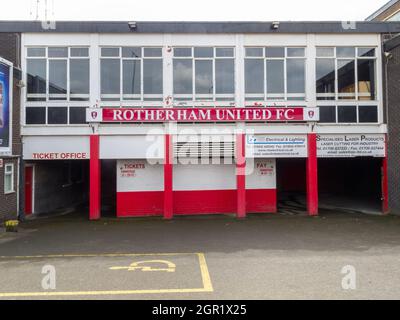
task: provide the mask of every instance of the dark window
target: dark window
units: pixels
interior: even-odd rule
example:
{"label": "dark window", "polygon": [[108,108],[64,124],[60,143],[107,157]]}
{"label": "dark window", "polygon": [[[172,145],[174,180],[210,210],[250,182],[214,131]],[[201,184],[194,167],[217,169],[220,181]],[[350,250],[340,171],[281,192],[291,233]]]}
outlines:
{"label": "dark window", "polygon": [[375,100],[375,61],[366,59],[357,59],[358,69],[358,84],[359,100]]}
{"label": "dark window", "polygon": [[68,48],[66,47],[52,47],[48,48],[48,56],[51,57],[58,57],[56,58],[63,57],[68,57]]}
{"label": "dark window", "polygon": [[141,56],[141,48],[139,47],[123,47],[122,50],[122,57],[133,58],[140,58]]}
{"label": "dark window", "polygon": [[101,59],[101,94],[120,94],[120,59]]}
{"label": "dark window", "polygon": [[193,68],[192,59],[174,59],[173,64],[173,78],[174,94],[187,94],[191,95],[193,91],[193,71],[192,73]]}
{"label": "dark window", "polygon": [[160,48],[144,48],[144,57],[161,57],[162,55],[162,49]]}
{"label": "dark window", "polygon": [[215,64],[215,68],[216,68],[215,72],[216,90],[216,94],[232,94],[235,92],[234,87],[234,59],[216,59]]}
{"label": "dark window", "polygon": [[206,57],[212,57],[214,56],[214,52],[212,47],[198,47],[194,48],[194,56],[197,57],[203,58]]}
{"label": "dark window", "polygon": [[285,57],[285,48],[281,47],[267,47],[266,50],[266,57]]}
{"label": "dark window", "polygon": [[50,95],[55,94],[57,95],[49,98],[55,100],[61,100],[59,99],[66,100],[67,84],[67,60],[49,60],[49,91]]}
{"label": "dark window", "polygon": [[350,57],[354,57],[355,55],[355,47],[337,47],[337,57],[343,57],[347,58]]}
{"label": "dark window", "polygon": [[[71,59],[70,62],[70,93],[75,95],[76,94],[89,94],[89,59]],[[71,100],[78,100],[78,97],[71,97]]]}
{"label": "dark window", "polygon": [[161,59],[143,59],[143,90],[144,94],[163,94],[163,67]]}
{"label": "dark window", "polygon": [[192,55],[192,49],[190,48],[174,48],[174,57],[191,57]]}
{"label": "dark window", "polygon": [[89,55],[89,49],[87,48],[71,48],[71,57],[88,57]]}
{"label": "dark window", "polygon": [[290,93],[299,93],[304,94],[305,92],[305,63],[304,59],[288,59],[287,62],[287,92]]}
{"label": "dark window", "polygon": [[374,123],[378,122],[378,113],[377,106],[360,106],[358,107],[359,113],[359,122],[362,123]]}
{"label": "dark window", "polygon": [[336,121],[336,107],[334,106],[321,106],[319,107],[320,115],[320,122],[323,123],[335,123]]}
{"label": "dark window", "polygon": [[267,80],[267,94],[281,94],[281,97],[277,97],[279,98],[283,98],[284,94],[284,60],[267,60],[266,64]]}
{"label": "dark window", "polygon": [[85,124],[86,122],[86,108],[84,107],[70,107],[69,112],[69,123],[72,124]]}
{"label": "dark window", "polygon": [[48,124],[67,124],[67,107],[48,107]]}
{"label": "dark window", "polygon": [[44,107],[26,107],[25,112],[26,110],[26,124],[45,124],[46,122],[46,108]]}
{"label": "dark window", "polygon": [[119,48],[102,48],[101,51],[101,55],[104,57],[118,57],[119,55]]}
{"label": "dark window", "polygon": [[140,94],[141,88],[140,84],[141,74],[141,65],[139,60],[124,60],[123,63],[123,94],[125,95]]}
{"label": "dark window", "polygon": [[195,69],[196,73],[195,80],[196,94],[213,94],[213,64],[212,60],[196,60],[195,63]]}
{"label": "dark window", "polygon": [[341,123],[353,123],[357,122],[357,111],[356,106],[338,106],[338,122]]}
{"label": "dark window", "polygon": [[316,59],[316,74],[317,80],[316,78],[317,96],[318,100],[335,100],[335,59]]}
{"label": "dark window", "polygon": [[355,99],[355,60],[338,60],[338,85],[339,99]]}
{"label": "dark window", "polygon": [[234,56],[234,52],[233,48],[216,48],[216,57],[232,57]]}
{"label": "dark window", "polygon": [[[28,59],[27,62],[28,86],[27,90],[28,94],[46,94],[46,59]],[[35,100],[35,98],[28,98],[28,100]]]}
{"label": "dark window", "polygon": [[264,94],[264,59],[245,59],[245,90],[246,94]]}

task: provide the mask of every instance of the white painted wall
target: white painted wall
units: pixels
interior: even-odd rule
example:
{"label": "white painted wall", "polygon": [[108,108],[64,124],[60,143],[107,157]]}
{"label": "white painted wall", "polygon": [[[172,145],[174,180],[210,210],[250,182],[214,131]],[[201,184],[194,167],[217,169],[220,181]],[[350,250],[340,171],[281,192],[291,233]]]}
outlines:
{"label": "white painted wall", "polygon": [[247,170],[253,168],[252,173],[246,176],[246,189],[252,190],[253,189],[276,189],[276,159],[254,159],[254,162],[250,161],[246,162]]}
{"label": "white painted wall", "polygon": [[[223,164],[219,165],[207,164],[209,165],[194,164],[184,165],[178,164],[173,166],[173,190],[177,191],[212,190],[236,190],[236,185],[235,164]],[[207,199],[203,200],[207,202]]]}
{"label": "white painted wall", "polygon": [[117,177],[117,192],[153,191],[164,191],[164,180],[163,165],[151,165],[145,160],[118,160],[116,169]]}

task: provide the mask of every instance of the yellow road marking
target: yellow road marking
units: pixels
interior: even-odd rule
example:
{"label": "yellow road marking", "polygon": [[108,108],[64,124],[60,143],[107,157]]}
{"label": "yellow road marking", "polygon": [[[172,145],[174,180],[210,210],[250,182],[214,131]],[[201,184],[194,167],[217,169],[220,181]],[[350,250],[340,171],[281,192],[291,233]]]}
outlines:
{"label": "yellow road marking", "polygon": [[82,257],[125,257],[148,256],[172,256],[193,255],[197,255],[200,267],[200,271],[203,285],[203,288],[175,289],[152,289],[132,290],[88,291],[43,292],[18,292],[0,293],[0,298],[23,297],[44,297],[67,296],[84,296],[107,295],[122,295],[145,294],[179,293],[197,293],[214,292],[204,253],[157,253],[135,254],[122,254],[114,253],[112,254],[72,254],[50,255],[22,256],[0,256],[0,259],[25,259],[48,258],[59,258]]}

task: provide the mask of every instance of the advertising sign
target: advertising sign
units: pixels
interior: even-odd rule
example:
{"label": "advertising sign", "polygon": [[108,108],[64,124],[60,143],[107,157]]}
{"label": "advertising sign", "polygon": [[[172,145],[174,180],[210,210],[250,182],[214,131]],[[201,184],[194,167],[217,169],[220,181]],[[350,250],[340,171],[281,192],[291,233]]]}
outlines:
{"label": "advertising sign", "polygon": [[247,135],[246,140],[246,157],[263,158],[307,158],[307,135]]}
{"label": "advertising sign", "polygon": [[12,87],[11,83],[12,77],[12,66],[5,60],[0,58],[0,155],[7,155],[11,154],[11,125]]}
{"label": "advertising sign", "polygon": [[385,157],[386,153],[385,140],[385,134],[335,134],[333,135],[317,135],[317,155],[322,158],[337,157]]}
{"label": "advertising sign", "polygon": [[245,121],[249,122],[260,121],[287,122],[288,121],[319,121],[319,115],[318,108],[293,107],[260,107],[256,108],[252,107],[244,108],[223,108],[219,107],[217,108],[88,108],[86,116],[88,122],[228,122]]}

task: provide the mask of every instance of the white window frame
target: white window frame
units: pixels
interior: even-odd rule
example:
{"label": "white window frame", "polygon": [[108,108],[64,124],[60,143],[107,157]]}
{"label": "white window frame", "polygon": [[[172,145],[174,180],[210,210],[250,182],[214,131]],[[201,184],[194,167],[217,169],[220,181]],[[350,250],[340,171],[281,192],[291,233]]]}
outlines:
{"label": "white window frame", "polygon": [[[72,102],[77,102],[83,104],[88,102],[90,98],[90,59],[89,46],[66,46],[61,45],[57,46],[29,46],[25,47],[26,61],[26,66],[28,66],[28,60],[46,60],[46,93],[40,94],[30,93],[26,90],[25,100],[26,104],[55,103],[61,103],[65,104],[71,101],[71,98],[78,98],[85,99],[80,101],[76,100],[72,100]],[[89,60],[89,94],[70,94],[70,64],[71,60]],[[52,94],[49,92],[50,84],[49,74],[49,69],[50,61],[66,61],[67,63],[66,75],[67,79],[66,94]],[[49,48],[67,48],[67,57],[49,57],[48,52]],[[41,48],[45,49],[45,56],[34,56],[32,57],[28,56],[28,50],[33,48]],[[77,48],[88,49],[88,56],[72,56],[71,52],[73,48]],[[28,100],[28,98],[45,98],[40,101],[36,101]],[[28,74],[27,72],[25,81],[28,83]],[[61,99],[56,99],[59,97]]]}
{"label": "white window frame", "polygon": [[[141,46],[99,46],[99,64],[100,68],[99,72],[100,78],[99,84],[100,84],[99,90],[102,103],[106,102],[108,105],[112,105],[114,103],[135,103],[142,102],[146,101],[155,103],[162,107],[163,101],[163,92],[160,94],[144,94],[144,60],[161,60],[163,66],[164,56],[164,49],[162,45],[158,46]],[[120,90],[119,94],[101,94],[101,61],[108,59],[114,60],[119,59],[120,73]],[[140,94],[130,95],[132,94],[124,95],[123,90],[123,61],[133,61],[140,61],[141,72],[140,79]],[[122,52],[124,47],[136,47],[141,49],[141,57],[123,57]],[[101,51],[106,48],[114,48],[119,50],[119,56],[102,56]],[[161,50],[161,56],[152,57],[148,56],[144,56],[145,49],[152,49],[152,48]],[[163,84],[161,89],[164,91]],[[111,99],[109,100],[102,100],[104,99]]]}
{"label": "white window frame", "polygon": [[[174,100],[177,99],[177,104],[184,103],[195,105],[199,103],[213,104],[215,101],[224,104],[230,104],[235,102],[236,92],[236,60],[236,46],[175,46],[172,50],[186,48],[191,50],[191,56],[178,56],[176,58],[173,54],[172,60],[188,60],[192,62],[192,94],[173,94]],[[234,92],[231,94],[216,94],[216,60],[233,60],[234,64]],[[196,61],[203,61],[212,61],[213,71],[212,77],[213,81],[213,92],[210,94],[196,94]],[[194,48],[213,48],[213,57],[194,57]],[[233,56],[229,57],[221,56],[217,56],[217,49],[233,49]],[[172,89],[173,91],[174,76],[172,71]]]}
{"label": "white window frame", "polygon": [[[324,123],[319,123],[319,125],[376,125],[381,124],[382,120],[381,115],[381,104],[379,101],[379,90],[380,90],[378,74],[378,58],[379,48],[376,46],[362,46],[358,45],[354,46],[344,46],[316,46],[316,49],[321,48],[329,48],[333,49],[334,55],[332,56],[316,56],[316,59],[334,59],[335,75],[335,93],[328,95],[335,98],[331,100],[318,100],[318,97],[323,97],[324,94],[318,94],[316,91],[316,83],[314,84],[315,88],[315,92],[317,99],[317,107],[326,106],[335,106],[336,118],[336,122]],[[375,100],[360,100],[359,97],[364,96],[359,94],[358,74],[358,60],[375,60],[374,66],[375,70],[374,74],[375,78]],[[354,99],[339,99],[345,95],[344,94],[340,95],[338,91],[338,60],[348,60],[354,60],[355,66],[355,88]],[[356,122],[338,122],[338,106],[356,106]],[[377,106],[377,122],[359,122],[359,108],[365,106]],[[337,48],[341,47],[355,47],[355,53],[354,57],[337,57]],[[366,49],[368,48],[375,49],[375,56],[371,57],[360,57],[358,54],[359,49]],[[317,61],[315,60],[315,66]]]}
{"label": "white window frame", "polygon": [[[253,59],[258,60],[263,59],[263,71],[264,75],[263,84],[263,93],[253,94],[244,92],[246,101],[251,102],[258,103],[258,102],[270,104],[275,101],[280,102],[289,102],[298,101],[304,104],[307,100],[307,46],[244,46],[245,54],[243,64],[243,68],[245,68],[245,61]],[[300,59],[304,61],[304,80],[305,84],[304,89],[304,93],[288,93],[287,72],[287,61],[293,59]],[[284,92],[282,94],[268,94],[267,89],[268,84],[267,81],[267,61],[284,61]],[[266,48],[284,48],[284,57],[266,57]],[[262,56],[246,56],[246,49],[262,49]],[[288,56],[288,49],[304,49],[304,56]],[[249,98],[260,98],[258,99],[253,99],[249,100]],[[244,77],[243,82],[247,81]]]}
{"label": "white window frame", "polygon": [[[14,176],[14,164],[12,163],[6,163],[4,167],[4,194],[10,194],[15,193]],[[10,175],[11,177],[11,188],[9,189],[7,189],[7,184],[6,180]]]}

